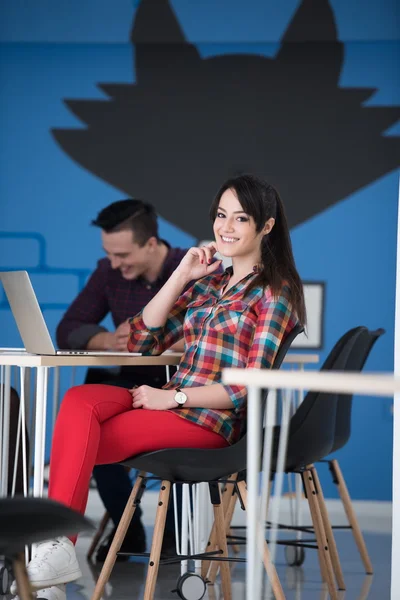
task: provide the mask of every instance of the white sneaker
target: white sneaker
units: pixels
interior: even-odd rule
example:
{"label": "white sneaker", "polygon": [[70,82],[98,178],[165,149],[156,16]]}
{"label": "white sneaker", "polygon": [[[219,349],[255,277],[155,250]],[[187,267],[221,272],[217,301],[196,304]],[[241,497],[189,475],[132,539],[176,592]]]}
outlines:
{"label": "white sneaker", "polygon": [[66,600],[67,596],[66,595],[66,588],[65,583],[57,586],[52,586],[48,588],[36,591],[36,600]]}
{"label": "white sneaker", "polygon": [[[68,538],[63,536],[55,539],[46,541],[36,545],[34,556],[27,567],[27,571],[32,588],[39,590],[46,588],[73,581],[82,576],[77,559],[74,546]],[[11,593],[16,595],[17,591],[16,581],[14,581],[11,587]]]}
{"label": "white sneaker", "polygon": [[[37,600],[66,600],[67,596],[66,595],[66,588],[64,584],[57,586],[51,586],[51,587],[34,592],[34,597]],[[15,596],[13,600],[20,600],[20,596]]]}

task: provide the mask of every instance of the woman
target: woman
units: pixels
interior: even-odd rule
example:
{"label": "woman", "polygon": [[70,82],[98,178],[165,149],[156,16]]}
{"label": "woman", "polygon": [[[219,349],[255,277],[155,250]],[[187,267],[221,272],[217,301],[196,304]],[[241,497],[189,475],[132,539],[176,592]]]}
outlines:
{"label": "woman", "polygon": [[[245,426],[246,412],[246,388],[221,384],[221,370],[226,367],[270,368],[280,344],[296,324],[305,322],[304,300],[301,282],[295,266],[287,223],[282,203],[275,189],[252,175],[242,175],[224,182],[211,206],[215,242],[203,247],[190,249],[165,285],[143,310],[130,321],[131,332],[128,346],[131,351],[160,354],[184,335],[185,349],[178,371],[162,389],[144,385],[130,390],[101,385],[86,385],[70,389],[64,398],[55,428],[51,459],[49,497],[83,513],[86,506],[90,476],[95,464],[114,463],[140,453],[170,447],[222,448],[238,440]],[[41,598],[64,600],[64,584],[81,576],[72,541],[64,537],[40,544],[35,557],[28,566],[29,577],[36,588],[48,588],[37,594]],[[221,261],[212,261],[216,251],[232,260],[232,266],[222,274],[213,275]],[[197,280],[184,292],[191,280]]]}

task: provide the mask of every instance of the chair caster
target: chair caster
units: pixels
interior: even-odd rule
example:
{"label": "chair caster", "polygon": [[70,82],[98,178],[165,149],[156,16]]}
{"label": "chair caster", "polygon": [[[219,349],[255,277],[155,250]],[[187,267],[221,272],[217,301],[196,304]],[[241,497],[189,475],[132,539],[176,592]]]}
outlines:
{"label": "chair caster", "polygon": [[6,566],[1,566],[0,569],[0,595],[4,595],[8,594],[12,579],[11,570]]}
{"label": "chair caster", "polygon": [[305,557],[305,552],[303,546],[294,546],[290,545],[285,547],[285,555],[286,561],[289,566],[300,566],[304,563]]}
{"label": "chair caster", "polygon": [[204,596],[206,592],[206,584],[204,580],[201,576],[191,572],[187,572],[179,577],[177,583],[176,589],[174,590],[182,600],[201,600]]}

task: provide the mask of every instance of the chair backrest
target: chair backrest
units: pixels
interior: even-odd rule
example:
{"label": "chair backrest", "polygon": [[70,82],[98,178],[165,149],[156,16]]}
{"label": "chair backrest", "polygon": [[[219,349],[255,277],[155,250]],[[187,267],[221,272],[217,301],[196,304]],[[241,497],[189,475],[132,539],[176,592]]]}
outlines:
{"label": "chair backrest", "polygon": [[[280,346],[275,357],[272,369],[279,369],[282,364],[289,349],[295,338],[305,330],[302,325],[296,325],[286,337]],[[240,440],[233,445],[239,453],[243,452],[244,462],[244,466],[241,468],[245,469],[246,465],[247,445],[247,434],[245,431]],[[260,428],[263,429],[265,406],[268,395],[268,390],[262,390],[262,414],[263,416],[260,422]]]}
{"label": "chair backrest", "polygon": [[[288,469],[301,468],[325,457],[330,451],[333,444],[336,420],[336,413],[338,397],[337,393],[308,392],[292,418],[290,423],[286,465]],[[355,342],[364,331],[364,327],[358,327],[344,334],[335,345],[322,366],[321,370],[346,371],[349,356]]]}
{"label": "chair backrest", "polygon": [[[357,338],[349,355],[346,370],[356,372],[362,371],[366,361],[375,343],[385,330],[380,328],[374,331],[363,328],[362,334]],[[338,398],[337,407],[335,428],[333,445],[331,451],[332,452],[336,451],[344,446],[347,442],[351,433],[351,415],[353,394],[347,394],[345,395],[341,394]]]}
{"label": "chair backrest", "polygon": [[295,326],[286,337],[284,341],[281,344],[278,350],[273,364],[272,369],[279,369],[291,345],[296,337],[301,333],[303,333],[304,329],[302,325],[295,325]]}
{"label": "chair backrest", "polygon": [[12,558],[17,552],[22,552],[25,546],[51,537],[72,535],[82,531],[95,529],[93,525],[84,516],[57,502],[47,498],[16,497],[12,498],[0,498],[0,554]]}

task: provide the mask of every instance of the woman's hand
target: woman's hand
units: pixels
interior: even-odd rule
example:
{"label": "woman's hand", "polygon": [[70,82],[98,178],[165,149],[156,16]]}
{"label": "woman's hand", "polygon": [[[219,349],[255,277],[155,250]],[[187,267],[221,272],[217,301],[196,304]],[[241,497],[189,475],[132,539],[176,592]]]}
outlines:
{"label": "woman's hand", "polygon": [[194,247],[190,248],[185,256],[184,256],[176,270],[177,273],[188,282],[192,280],[195,280],[210,274],[217,270],[222,261],[218,260],[212,263],[212,258],[217,251],[216,242],[211,242],[210,244],[200,247]]}
{"label": "woman's hand", "polygon": [[136,387],[129,390],[131,392],[133,401],[131,406],[135,409],[141,408],[148,410],[167,410],[178,407],[178,405],[174,399],[175,390],[164,390],[146,385],[141,385],[143,386]]}

